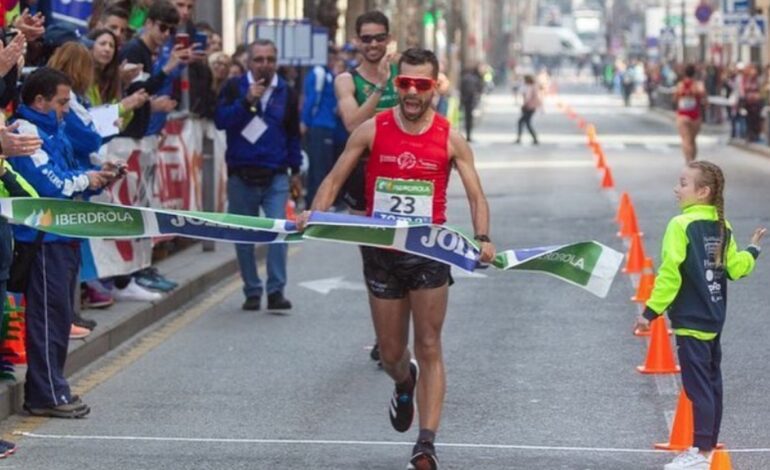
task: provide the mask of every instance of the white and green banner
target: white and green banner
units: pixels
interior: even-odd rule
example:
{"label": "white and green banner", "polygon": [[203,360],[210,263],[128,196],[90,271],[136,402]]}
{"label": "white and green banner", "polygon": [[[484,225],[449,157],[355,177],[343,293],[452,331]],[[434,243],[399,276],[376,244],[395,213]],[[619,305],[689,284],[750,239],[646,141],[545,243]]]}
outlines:
{"label": "white and green banner", "polygon": [[[444,226],[331,213],[313,212],[304,232],[299,232],[291,221],[218,213],[164,210],[79,201],[39,198],[10,198],[0,200],[0,213],[12,223],[24,225],[59,235],[72,237],[122,239],[168,236],[176,236],[232,242],[257,243],[298,242],[309,239],[382,247],[423,256],[469,271],[484,268],[478,261],[480,253],[476,242],[458,230]],[[501,251],[491,265],[499,269],[541,272],[583,288],[600,297],[606,296],[623,258],[622,254],[595,241],[589,241],[565,245]]]}

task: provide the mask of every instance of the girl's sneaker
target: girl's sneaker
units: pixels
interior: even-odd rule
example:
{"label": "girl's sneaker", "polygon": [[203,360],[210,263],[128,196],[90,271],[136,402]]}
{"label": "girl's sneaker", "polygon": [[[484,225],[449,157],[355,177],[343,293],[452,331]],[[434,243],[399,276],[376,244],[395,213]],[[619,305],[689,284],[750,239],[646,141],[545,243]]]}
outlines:
{"label": "girl's sneaker", "polygon": [[697,447],[693,447],[676,456],[671,463],[665,465],[663,470],[709,470],[710,466],[709,460],[703,455],[699,453],[699,449]]}

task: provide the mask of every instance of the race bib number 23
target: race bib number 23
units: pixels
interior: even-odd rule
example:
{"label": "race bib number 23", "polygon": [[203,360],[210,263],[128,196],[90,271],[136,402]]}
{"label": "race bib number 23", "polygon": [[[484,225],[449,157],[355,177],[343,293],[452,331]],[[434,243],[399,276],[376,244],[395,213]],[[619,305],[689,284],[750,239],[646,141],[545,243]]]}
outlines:
{"label": "race bib number 23", "polygon": [[426,223],[432,223],[433,199],[434,188],[432,182],[424,181],[391,179],[380,177],[375,182],[373,217],[391,220],[405,220],[413,222]]}

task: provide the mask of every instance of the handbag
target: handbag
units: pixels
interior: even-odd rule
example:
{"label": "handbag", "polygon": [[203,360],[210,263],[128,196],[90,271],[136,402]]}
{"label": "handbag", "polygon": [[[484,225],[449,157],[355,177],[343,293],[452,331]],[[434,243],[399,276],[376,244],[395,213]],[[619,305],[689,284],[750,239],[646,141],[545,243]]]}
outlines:
{"label": "handbag", "polygon": [[32,266],[35,261],[36,256],[42,245],[43,239],[45,232],[39,231],[34,243],[14,242],[13,257],[6,289],[10,292],[26,293]]}

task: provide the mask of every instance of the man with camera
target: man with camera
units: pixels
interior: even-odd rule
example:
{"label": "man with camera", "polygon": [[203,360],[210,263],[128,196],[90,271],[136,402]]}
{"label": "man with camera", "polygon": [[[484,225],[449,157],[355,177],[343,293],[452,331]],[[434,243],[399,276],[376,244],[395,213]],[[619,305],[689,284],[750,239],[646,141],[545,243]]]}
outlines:
{"label": "man with camera", "polygon": [[[218,129],[226,131],[227,148],[225,156],[228,169],[227,193],[230,213],[258,216],[261,208],[267,218],[285,218],[285,208],[291,187],[296,193],[302,189],[299,173],[301,163],[299,115],[297,95],[277,73],[277,48],[271,40],[259,39],[249,46],[249,72],[242,77],[232,79],[226,83],[219,97],[214,121]],[[267,308],[271,310],[291,309],[291,303],[285,298],[287,245],[283,244],[272,244],[268,247],[266,292],[268,297]],[[257,272],[254,244],[236,244],[236,250],[246,298],[242,308],[246,310],[259,310],[264,288]]]}
{"label": "man with camera", "polygon": [[134,81],[126,91],[127,96],[143,87],[152,97],[150,102],[134,111],[134,116],[120,136],[142,139],[147,134],[150,126],[151,112],[171,112],[176,106],[176,102],[166,95],[160,94],[169,75],[176,70],[177,66],[189,62],[191,54],[191,46],[180,43],[174,46],[166,63],[155,71],[153,55],[159,53],[163,45],[175,34],[180,20],[180,16],[175,6],[166,0],[160,0],[153,3],[149,10],[146,22],[141,34],[126,43],[120,51],[119,60],[128,64],[137,64],[142,66],[143,70],[139,80]]}

